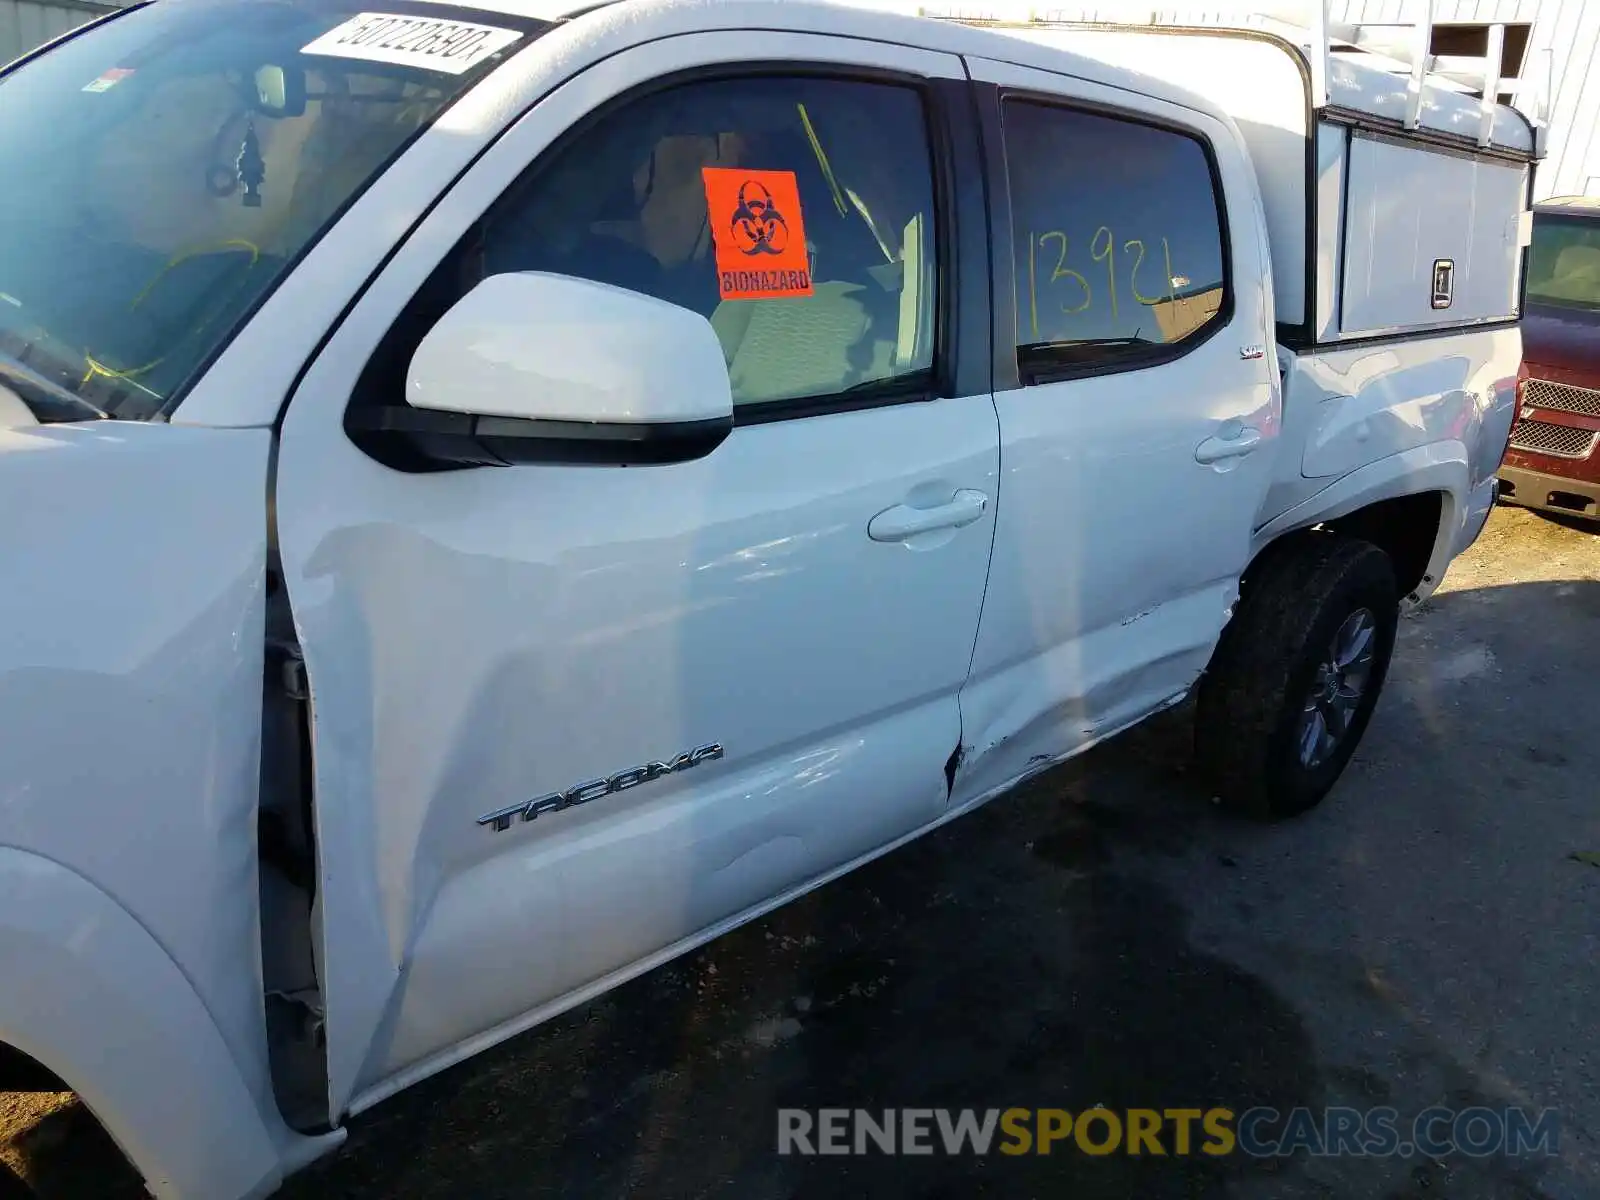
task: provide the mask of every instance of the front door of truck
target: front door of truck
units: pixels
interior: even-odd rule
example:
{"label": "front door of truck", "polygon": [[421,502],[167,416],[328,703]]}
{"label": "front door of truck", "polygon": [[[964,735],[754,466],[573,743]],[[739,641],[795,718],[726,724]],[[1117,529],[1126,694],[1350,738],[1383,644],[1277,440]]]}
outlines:
{"label": "front door of truck", "polygon": [[1188,689],[1207,662],[1248,559],[1254,521],[1270,477],[1281,400],[1269,332],[1273,327],[1267,252],[1251,168],[1235,135],[1219,121],[1174,103],[1011,64],[972,59],[991,157],[997,290],[1015,301],[996,304],[996,339],[1012,353],[995,383],[1005,469],[1001,509],[981,629],[962,709],[971,756],[955,787],[958,802],[1103,737]]}
{"label": "front door of truck", "polygon": [[[960,313],[952,286],[958,215],[946,120],[963,71],[955,57],[822,36],[703,33],[617,54],[559,88],[507,132],[416,229],[326,343],[287,408],[277,474],[277,516],[285,578],[305,655],[314,716],[321,953],[332,1111],[355,1111],[462,1045],[508,1033],[923,825],[943,812],[992,540],[999,437],[987,384],[987,295]],[[579,275],[669,299],[709,316],[730,365],[737,427],[707,458],[658,466],[538,465],[418,472],[373,460],[343,430],[348,412],[402,404],[405,363],[433,315],[482,277],[525,269]],[[706,168],[775,177],[809,248],[813,294],[773,300],[719,300]],[[495,819],[538,797],[674,760],[686,766],[584,804]],[[957,362],[957,330],[976,312],[979,355]]]}

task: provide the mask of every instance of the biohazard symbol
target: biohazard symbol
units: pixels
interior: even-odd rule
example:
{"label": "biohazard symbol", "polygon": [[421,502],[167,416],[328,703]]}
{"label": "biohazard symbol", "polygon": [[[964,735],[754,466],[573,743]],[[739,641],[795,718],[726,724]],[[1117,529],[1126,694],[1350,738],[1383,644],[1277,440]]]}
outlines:
{"label": "biohazard symbol", "polygon": [[797,181],[793,172],[705,168],[703,172],[710,222],[715,246],[719,288],[722,299],[756,299],[813,294]]}
{"label": "biohazard symbol", "polygon": [[731,231],[735,244],[747,255],[781,255],[786,247],[789,235],[787,222],[775,203],[769,190],[757,180],[747,180],[740,188],[738,195],[738,206],[733,214]]}

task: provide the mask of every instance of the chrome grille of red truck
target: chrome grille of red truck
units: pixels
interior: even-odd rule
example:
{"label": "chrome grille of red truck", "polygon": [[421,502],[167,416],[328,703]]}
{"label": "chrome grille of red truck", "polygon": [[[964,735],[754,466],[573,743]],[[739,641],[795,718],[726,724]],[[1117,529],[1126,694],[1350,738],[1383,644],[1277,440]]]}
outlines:
{"label": "chrome grille of red truck", "polygon": [[1510,437],[1511,449],[1536,452],[1571,459],[1586,459],[1593,452],[1597,434],[1587,430],[1530,419],[1521,419],[1514,425]]}
{"label": "chrome grille of red truck", "polygon": [[1600,390],[1534,378],[1523,381],[1521,403],[1544,409],[1600,417]]}

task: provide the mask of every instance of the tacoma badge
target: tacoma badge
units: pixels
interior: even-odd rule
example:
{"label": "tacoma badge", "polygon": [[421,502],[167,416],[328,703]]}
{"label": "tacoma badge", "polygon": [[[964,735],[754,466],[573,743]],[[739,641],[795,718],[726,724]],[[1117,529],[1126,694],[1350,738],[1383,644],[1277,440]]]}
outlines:
{"label": "tacoma badge", "polygon": [[491,825],[495,832],[506,831],[516,820],[531,821],[543,814],[558,812],[723,757],[724,749],[719,743],[711,743],[681,754],[669,761],[653,761],[621,771],[608,777],[580,783],[564,792],[546,794],[524,803],[500,809],[477,818],[477,825]]}

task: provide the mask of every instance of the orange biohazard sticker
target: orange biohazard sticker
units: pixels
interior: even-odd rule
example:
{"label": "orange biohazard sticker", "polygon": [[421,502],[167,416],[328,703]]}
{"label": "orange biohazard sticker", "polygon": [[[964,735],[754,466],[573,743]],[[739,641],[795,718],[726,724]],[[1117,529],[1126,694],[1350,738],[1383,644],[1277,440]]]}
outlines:
{"label": "orange biohazard sticker", "polygon": [[702,168],[714,243],[720,295],[725,301],[813,295],[813,289],[796,177],[793,172]]}

